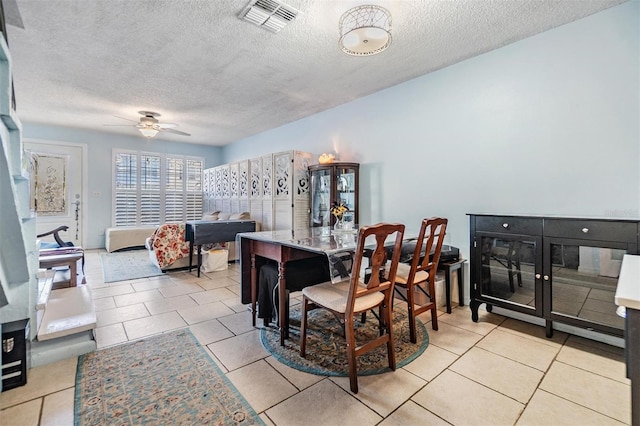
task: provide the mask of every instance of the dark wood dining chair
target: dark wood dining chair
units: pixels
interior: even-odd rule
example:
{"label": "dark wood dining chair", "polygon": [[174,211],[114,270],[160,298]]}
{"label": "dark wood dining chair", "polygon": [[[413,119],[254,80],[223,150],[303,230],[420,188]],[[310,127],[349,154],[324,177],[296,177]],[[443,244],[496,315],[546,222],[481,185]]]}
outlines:
{"label": "dark wood dining chair", "polygon": [[[436,273],[448,222],[446,218],[433,217],[422,220],[419,236],[415,241],[415,248],[411,263],[399,263],[395,279],[395,291],[407,302],[410,331],[410,339],[413,344],[417,342],[415,317],[424,312],[431,311],[432,325],[433,330],[438,330],[437,317],[437,308],[435,296],[435,287]],[[420,303],[416,295],[417,290],[422,293],[421,297],[426,298],[424,303]],[[406,294],[402,294],[402,288]]]}
{"label": "dark wood dining chair", "polygon": [[[300,346],[300,356],[306,357],[306,340],[308,321],[308,311],[317,308],[327,309],[340,319],[345,333],[350,382],[350,388],[353,393],[358,393],[356,358],[381,345],[387,345],[389,368],[394,371],[396,367],[392,325],[392,304],[394,280],[400,256],[401,247],[405,226],[401,224],[380,224],[359,228],[357,248],[354,254],[350,278],[335,284],[330,282],[307,287],[302,290],[303,295]],[[381,332],[375,339],[356,347],[355,330],[355,316],[378,307]],[[385,240],[396,237],[391,262],[387,262],[388,259]],[[367,281],[361,275],[363,258],[367,260]],[[375,238],[375,245],[370,241]]]}

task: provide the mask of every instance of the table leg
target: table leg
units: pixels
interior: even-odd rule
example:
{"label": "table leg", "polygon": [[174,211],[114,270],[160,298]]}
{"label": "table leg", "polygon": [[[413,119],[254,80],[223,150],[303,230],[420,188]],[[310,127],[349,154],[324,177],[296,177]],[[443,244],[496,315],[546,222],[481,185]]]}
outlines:
{"label": "table leg", "polygon": [[461,264],[459,268],[458,269],[457,277],[458,285],[458,292],[459,306],[464,306],[464,296],[463,292],[464,280],[464,264]]}
{"label": "table leg", "polygon": [[256,325],[256,312],[257,290],[257,279],[256,262],[255,255],[251,253],[251,273],[250,277],[251,295],[251,300],[252,322],[252,326],[255,327]]}
{"label": "table leg", "polygon": [[446,265],[444,266],[445,272],[445,284],[446,300],[447,314],[451,314],[451,279],[451,275],[452,273],[450,265]]}
{"label": "table leg", "polygon": [[286,262],[279,262],[278,291],[279,303],[279,307],[278,311],[279,319],[280,343],[281,346],[284,346],[286,337],[288,339],[288,322],[286,304],[286,283],[285,276]]}
{"label": "table leg", "polygon": [[199,245],[196,246],[197,254],[197,269],[198,267],[197,274],[198,279],[200,276],[201,263],[202,259],[201,246]]}
{"label": "table leg", "polygon": [[194,243],[192,239],[189,243],[189,272],[191,272],[192,268],[193,253]]}
{"label": "table leg", "polygon": [[75,261],[70,262],[69,266],[70,270],[70,281],[69,286],[72,287],[76,287],[77,285],[77,260],[73,260]]}

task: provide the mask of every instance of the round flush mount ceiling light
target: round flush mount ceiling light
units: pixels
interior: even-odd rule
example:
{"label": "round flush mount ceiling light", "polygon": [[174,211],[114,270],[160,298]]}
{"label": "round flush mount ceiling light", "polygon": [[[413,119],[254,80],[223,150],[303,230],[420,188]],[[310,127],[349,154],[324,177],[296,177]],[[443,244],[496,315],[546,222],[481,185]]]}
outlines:
{"label": "round flush mount ceiling light", "polygon": [[343,51],[349,55],[362,56],[373,55],[379,53],[388,48],[392,41],[391,30],[391,13],[386,9],[376,5],[362,5],[353,8],[344,13],[340,19],[339,23],[340,37],[339,43]]}

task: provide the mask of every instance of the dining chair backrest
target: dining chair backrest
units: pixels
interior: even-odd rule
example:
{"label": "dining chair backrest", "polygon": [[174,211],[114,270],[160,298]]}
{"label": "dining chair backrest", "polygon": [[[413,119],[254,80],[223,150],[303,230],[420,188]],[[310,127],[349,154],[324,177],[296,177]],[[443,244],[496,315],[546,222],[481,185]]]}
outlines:
{"label": "dining chair backrest", "polygon": [[447,218],[434,217],[422,219],[421,229],[417,240],[412,262],[412,268],[408,279],[413,282],[416,273],[420,271],[426,271],[431,279],[435,279],[437,269],[448,222]]}
{"label": "dining chair backrest", "polygon": [[[375,292],[381,292],[392,295],[394,282],[401,251],[401,247],[405,228],[403,224],[380,223],[375,225],[361,227],[359,230],[357,246],[353,261],[352,271],[350,279],[350,289],[347,301],[347,313],[354,311],[355,302],[358,297],[362,297]],[[361,276],[363,258],[368,260],[367,270],[371,272],[366,282]],[[394,239],[394,248],[392,257],[389,264],[388,251],[384,244],[389,242],[389,237]],[[375,244],[370,241],[373,237]]]}

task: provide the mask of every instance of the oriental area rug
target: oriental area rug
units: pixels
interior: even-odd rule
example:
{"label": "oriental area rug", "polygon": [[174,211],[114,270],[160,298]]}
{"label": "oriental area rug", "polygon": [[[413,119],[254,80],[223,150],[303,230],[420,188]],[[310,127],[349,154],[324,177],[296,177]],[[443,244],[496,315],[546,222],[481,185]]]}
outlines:
{"label": "oriental area rug", "polygon": [[152,263],[149,257],[149,252],[146,250],[130,250],[121,252],[103,253],[100,254],[103,270],[103,275],[105,283],[135,279],[161,275],[164,273],[156,265]]}
{"label": "oriental area rug", "polygon": [[[313,374],[329,376],[348,376],[348,365],[346,351],[346,344],[341,325],[331,313],[324,309],[316,309],[308,312],[308,320],[306,358],[302,358],[299,353],[301,305],[290,308],[290,338],[285,340],[285,346],[280,346],[279,333],[275,326],[261,328],[261,340],[264,347],[280,362],[290,367]],[[416,318],[417,344],[410,343],[408,316],[406,307],[394,306],[393,319],[393,329],[397,368],[407,365],[425,351],[429,342],[427,330],[421,320]],[[386,344],[357,358],[358,375],[367,375],[380,374],[389,371]],[[366,322],[356,321],[356,344],[359,345],[371,339],[379,334],[378,321],[372,313],[368,311]]]}
{"label": "oriental area rug", "polygon": [[76,378],[74,410],[74,425],[161,425],[174,424],[187,425],[204,424],[227,425],[265,425],[260,418],[213,361],[188,329],[181,329],[122,345],[99,350],[79,357]]}

